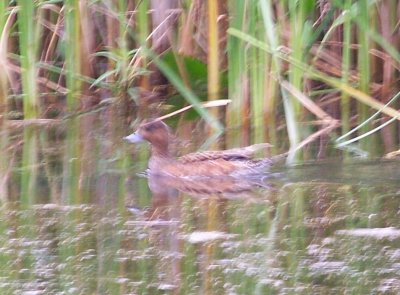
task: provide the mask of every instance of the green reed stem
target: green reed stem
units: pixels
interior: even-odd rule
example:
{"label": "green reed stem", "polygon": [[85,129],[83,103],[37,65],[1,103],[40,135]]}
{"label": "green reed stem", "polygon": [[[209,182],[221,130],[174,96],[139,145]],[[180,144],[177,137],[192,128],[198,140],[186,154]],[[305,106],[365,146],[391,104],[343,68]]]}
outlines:
{"label": "green reed stem", "polygon": [[[349,84],[349,75],[351,63],[351,50],[350,46],[351,40],[351,21],[350,12],[352,0],[345,0],[344,11],[346,15],[343,26],[343,38],[342,61],[342,83]],[[347,92],[342,92],[341,97],[341,113],[342,131],[342,135],[348,132],[350,128],[350,98]]]}
{"label": "green reed stem", "polygon": [[[137,19],[136,30],[138,39],[140,44],[145,44],[146,47],[151,45],[147,39],[150,34],[150,29],[149,8],[150,4],[147,0],[145,1],[141,1],[137,9],[138,13],[137,14]],[[139,84],[142,90],[146,91],[150,91],[150,79],[149,75],[145,75],[140,78]],[[149,61],[148,57],[143,53],[141,63],[141,67],[147,70]],[[133,76],[136,73],[132,73]]]}
{"label": "green reed stem", "polygon": [[[76,111],[79,103],[79,96],[81,88],[81,81],[79,77],[81,73],[81,40],[79,0],[65,0],[65,6],[66,44],[65,55],[66,83],[68,91],[67,96],[67,109],[71,112]],[[82,157],[80,145],[80,118],[72,118],[67,132],[66,151],[64,166],[63,188],[62,189],[63,198],[71,204],[80,204],[82,200],[82,193],[79,184],[79,179],[81,175],[81,162]]]}
{"label": "green reed stem", "polygon": [[[6,25],[8,17],[7,14],[7,8],[6,1],[0,1],[0,31],[1,35],[0,44],[0,61],[5,62],[7,59],[7,48],[8,32],[8,28]],[[8,92],[8,79],[7,74],[5,68],[0,74],[0,115],[6,111],[6,104]]]}
{"label": "green reed stem", "polygon": [[[228,78],[228,89],[229,97],[232,101],[228,108],[226,120],[227,125],[230,129],[228,131],[230,135],[230,140],[239,138],[238,133],[239,129],[235,128],[243,123],[242,109],[246,107],[243,98],[243,92],[247,86],[246,69],[246,54],[245,43],[240,39],[230,35],[228,35],[227,49],[228,67],[229,65]],[[245,30],[246,1],[236,0],[228,1],[229,7],[229,12],[233,17],[230,18],[230,27],[239,30]]]}
{"label": "green reed stem", "polygon": [[148,37],[150,33],[150,29],[149,8],[149,1],[145,0],[146,1],[141,1],[137,8],[138,13],[137,14],[137,25],[136,23],[137,30],[137,34],[138,38],[142,44],[146,44],[147,46],[148,42],[146,40]]}
{"label": "green reed stem", "polygon": [[[218,99],[220,94],[220,84],[219,61],[219,56],[218,15],[218,5],[217,1],[212,0],[208,0],[207,4],[208,14],[208,45],[207,68],[207,76],[208,80],[207,87],[208,100],[210,101]],[[213,108],[210,112],[214,117],[219,118],[218,114],[219,112],[218,108]],[[219,144],[216,141],[211,144]],[[213,130],[209,130],[212,135]]]}
{"label": "green reed stem", "polygon": [[[298,1],[288,1],[289,17],[291,33],[290,42],[291,50],[291,55],[293,59],[300,61],[304,61],[304,35],[304,28],[305,18],[303,4],[305,1],[296,2]],[[296,89],[303,90],[303,79],[304,73],[298,68],[292,65],[289,65],[289,81]],[[295,108],[296,115],[296,119],[298,122],[300,115],[300,105],[294,98],[290,96],[292,101]]]}
{"label": "green reed stem", "polygon": [[208,100],[214,100],[219,98],[220,85],[219,84],[219,64],[218,31],[218,5],[217,1],[212,0],[208,0],[208,56],[208,60],[207,64],[208,68]]}
{"label": "green reed stem", "polygon": [[79,77],[81,73],[81,32],[80,28],[81,24],[80,20],[79,1],[77,0],[65,0],[65,7],[64,11],[65,15],[66,38],[65,55],[66,83],[68,91],[67,98],[67,105],[68,111],[75,111],[78,106],[78,98],[82,83]]}
{"label": "green reed stem", "polygon": [[18,3],[20,7],[18,15],[18,26],[20,34],[19,40],[20,50],[21,70],[21,74],[23,93],[24,115],[25,118],[38,118],[38,104],[37,79],[36,53],[38,46],[38,38],[35,37],[35,1],[31,1],[19,0]]}
{"label": "green reed stem", "polygon": [[[130,57],[129,54],[129,50],[127,42],[127,32],[128,26],[126,17],[127,1],[125,0],[118,0],[118,5],[117,9],[119,26],[117,43],[116,43],[118,47],[113,49],[121,51],[122,55],[122,59],[119,65],[120,69],[119,74],[121,75],[120,79],[126,87],[126,89],[129,85],[130,78],[129,77],[129,61]],[[141,1],[139,7],[138,12],[141,17],[142,13],[143,15],[142,6],[146,6],[147,1]],[[125,89],[122,90],[125,91]]]}
{"label": "green reed stem", "polygon": [[[252,125],[253,129],[252,136],[254,142],[264,142],[267,128],[264,123],[265,121],[265,113],[266,81],[269,77],[266,70],[268,68],[267,59],[270,55],[255,47],[249,48],[249,60],[248,64],[250,69],[250,87],[251,93],[250,100]],[[255,36],[260,40],[265,40],[265,28],[257,25],[261,17],[258,2],[253,2],[249,7],[249,13],[252,17],[249,18],[249,32],[255,32]]]}
{"label": "green reed stem", "polygon": [[8,17],[8,13],[7,9],[8,7],[7,2],[9,1],[0,1],[0,29],[2,33],[3,31]]}
{"label": "green reed stem", "polygon": [[[359,44],[358,57],[358,65],[359,75],[360,81],[359,90],[367,94],[369,93],[370,73],[370,61],[369,48],[370,50],[369,42],[369,38],[364,29],[368,30],[369,25],[368,27],[363,29],[360,28],[358,31],[358,40]],[[369,13],[367,1],[358,1],[359,9],[359,17],[361,22],[365,24],[369,24],[370,20],[369,19]],[[368,109],[366,105],[359,103],[358,106],[358,122],[364,122],[368,117]],[[362,148],[369,149],[370,145],[365,142],[362,144]],[[367,132],[369,128],[366,126],[360,130],[363,133]]]}

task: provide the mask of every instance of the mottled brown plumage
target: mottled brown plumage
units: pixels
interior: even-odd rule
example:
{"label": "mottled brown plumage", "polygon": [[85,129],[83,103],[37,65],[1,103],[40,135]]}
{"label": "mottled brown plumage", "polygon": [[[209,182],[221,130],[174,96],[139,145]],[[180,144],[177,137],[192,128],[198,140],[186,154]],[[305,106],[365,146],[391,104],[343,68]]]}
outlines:
{"label": "mottled brown plumage", "polygon": [[266,143],[254,145],[242,148],[238,148],[221,151],[213,151],[199,152],[188,154],[179,158],[172,157],[169,150],[170,135],[168,126],[161,121],[152,121],[142,123],[136,132],[124,138],[131,142],[138,142],[144,140],[148,141],[151,145],[151,156],[149,162],[149,172],[153,175],[165,175],[177,177],[208,177],[231,176],[236,177],[262,173],[272,164],[269,158],[253,159],[254,153],[259,150],[271,146]]}

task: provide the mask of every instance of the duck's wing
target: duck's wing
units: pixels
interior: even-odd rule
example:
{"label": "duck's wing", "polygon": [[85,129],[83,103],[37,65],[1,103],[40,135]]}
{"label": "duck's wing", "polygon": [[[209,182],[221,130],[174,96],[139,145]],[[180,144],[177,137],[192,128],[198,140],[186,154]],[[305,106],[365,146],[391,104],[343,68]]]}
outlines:
{"label": "duck's wing", "polygon": [[221,151],[208,151],[192,153],[186,155],[179,158],[180,163],[190,163],[215,160],[222,159],[227,161],[240,160],[250,160],[258,150],[264,149],[272,146],[267,143],[262,143],[260,144],[256,144],[249,146],[241,148],[237,148]]}

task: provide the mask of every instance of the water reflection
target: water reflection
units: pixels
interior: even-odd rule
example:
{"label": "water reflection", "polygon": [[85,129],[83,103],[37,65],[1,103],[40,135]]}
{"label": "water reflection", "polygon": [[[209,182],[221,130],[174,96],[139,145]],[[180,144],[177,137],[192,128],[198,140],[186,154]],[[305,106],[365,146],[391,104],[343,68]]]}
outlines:
{"label": "water reflection", "polygon": [[203,197],[237,198],[251,197],[257,193],[257,191],[263,189],[271,191],[272,187],[268,181],[272,176],[267,174],[263,174],[240,178],[227,176],[211,177],[176,177],[153,175],[148,178],[149,187],[153,194],[153,196],[164,192],[166,188],[173,188],[177,190],[194,196]]}
{"label": "water reflection", "polygon": [[371,294],[400,294],[400,239],[399,232],[400,192],[398,162],[340,163],[318,163],[289,168],[279,168],[274,178],[242,179],[149,179],[135,176],[137,172],[145,170],[148,154],[146,150],[127,149],[121,142],[124,132],[117,127],[103,126],[97,118],[69,126],[91,126],[91,132],[83,134],[63,126],[36,129],[32,132],[21,129],[3,131],[1,155],[0,260],[0,294],[284,294]]}

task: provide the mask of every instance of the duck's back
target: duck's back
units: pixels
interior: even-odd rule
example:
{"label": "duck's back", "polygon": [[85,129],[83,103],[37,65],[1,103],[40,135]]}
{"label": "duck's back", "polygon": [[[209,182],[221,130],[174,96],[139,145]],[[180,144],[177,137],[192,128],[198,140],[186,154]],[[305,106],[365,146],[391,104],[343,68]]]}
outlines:
{"label": "duck's back", "polygon": [[191,153],[183,156],[179,158],[179,162],[187,164],[192,163],[217,160],[221,159],[227,161],[247,161],[252,159],[255,153],[259,150],[264,149],[271,146],[267,143],[263,143],[261,144],[256,144],[249,146],[241,148],[237,148],[220,151],[210,151]]}
{"label": "duck's back", "polygon": [[249,174],[260,173],[264,172],[265,168],[270,166],[271,163],[269,159],[265,158],[259,159],[252,159],[256,151],[271,145],[268,144],[258,144],[251,146],[221,151],[209,151],[192,153],[178,158],[175,164],[167,165],[169,167],[165,167],[165,171],[170,171],[172,175],[181,176],[199,176],[203,177],[238,176]]}

